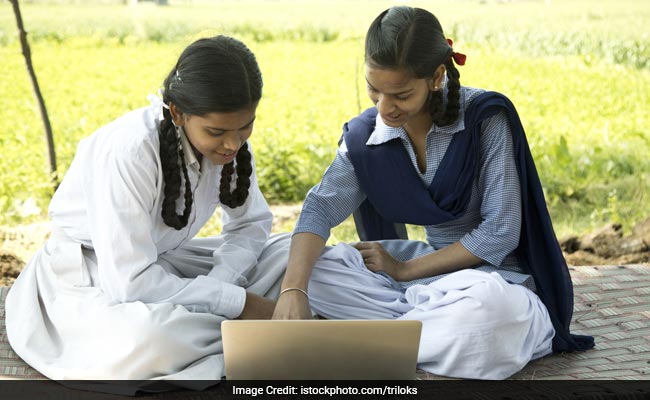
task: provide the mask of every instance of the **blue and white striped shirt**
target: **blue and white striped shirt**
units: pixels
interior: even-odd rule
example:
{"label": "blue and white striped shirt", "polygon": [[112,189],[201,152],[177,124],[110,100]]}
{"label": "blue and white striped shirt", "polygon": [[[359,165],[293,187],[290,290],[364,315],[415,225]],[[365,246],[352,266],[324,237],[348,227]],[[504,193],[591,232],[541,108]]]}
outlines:
{"label": "blue and white striped shirt", "polygon": [[[432,250],[440,249],[458,241],[469,251],[486,262],[478,266],[483,270],[500,272],[509,282],[523,284],[532,288],[531,276],[520,274],[522,270],[512,252],[518,245],[522,219],[520,185],[514,158],[511,129],[504,113],[499,113],[483,123],[480,139],[480,164],[479,173],[474,182],[470,201],[466,212],[458,219],[441,224],[425,226],[426,239]],[[320,183],[312,188],[307,195],[294,232],[311,232],[328,240],[331,229],[345,220],[363,201],[366,197],[360,186],[343,140],[337,151],[336,157],[325,173]],[[447,126],[432,125],[426,140],[426,171],[422,174],[418,167],[416,154],[405,130],[401,127],[396,128],[385,125],[378,114],[375,129],[366,144],[380,144],[396,138],[400,139],[424,185],[429,187],[455,133],[464,130],[464,112],[474,98],[485,91],[479,89],[462,87],[460,93],[460,115],[455,123]],[[412,251],[406,250],[407,246],[403,250],[391,255],[400,260],[405,260],[417,255]]]}

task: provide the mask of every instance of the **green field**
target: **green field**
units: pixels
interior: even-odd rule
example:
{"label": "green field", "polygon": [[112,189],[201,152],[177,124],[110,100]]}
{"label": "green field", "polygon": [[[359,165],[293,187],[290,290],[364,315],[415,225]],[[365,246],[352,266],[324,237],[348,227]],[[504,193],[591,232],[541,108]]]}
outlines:
{"label": "green field", "polygon": [[[259,109],[253,141],[262,189],[271,203],[300,202],[332,159],[342,124],[371,103],[365,95],[363,72],[363,34],[373,18],[393,2],[373,1],[226,0],[202,3],[182,1],[163,8],[147,2],[133,7],[121,5],[21,5],[37,73],[54,131],[60,177],[71,161],[78,141],[122,113],[147,104],[146,94],[155,93],[183,47],[196,38],[221,33],[239,36],[256,53],[265,78],[264,97]],[[621,222],[628,231],[634,223],[650,215],[650,37],[645,27],[650,20],[650,9],[646,0],[556,1],[454,1],[408,2],[428,9],[439,16],[448,36],[454,39],[456,49],[469,55],[467,65],[460,69],[462,84],[499,91],[511,97],[520,112],[545,190],[558,235],[585,232],[608,221]],[[2,62],[0,122],[0,226],[24,223],[44,218],[51,191],[42,126],[17,38],[14,18],[9,2],[0,2],[0,58]],[[348,240],[347,230],[337,238]]]}

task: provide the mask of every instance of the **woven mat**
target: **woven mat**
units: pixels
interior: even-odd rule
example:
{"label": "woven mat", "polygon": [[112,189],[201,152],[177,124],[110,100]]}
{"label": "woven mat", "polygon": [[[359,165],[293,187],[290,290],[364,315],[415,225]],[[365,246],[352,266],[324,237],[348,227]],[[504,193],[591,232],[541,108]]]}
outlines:
{"label": "woven mat", "polygon": [[[551,379],[582,380],[588,379],[611,380],[650,379],[650,265],[630,265],[623,266],[574,267],[570,270],[574,284],[575,299],[574,316],[572,331],[592,335],[596,337],[596,349],[578,353],[554,354],[532,362],[521,371],[511,378],[519,380],[547,380]],[[8,287],[0,287],[0,378],[19,379],[45,379],[42,375],[26,364],[13,352],[6,338],[4,301],[8,292]],[[427,380],[446,379],[431,375],[423,371],[418,371],[418,379]]]}
{"label": "woven mat", "polygon": [[5,300],[10,287],[0,287],[0,377],[12,379],[46,379],[44,376],[24,362],[20,357],[18,357],[9,344],[5,327]]}
{"label": "woven mat", "polygon": [[[650,379],[650,265],[571,267],[570,271],[574,285],[574,312],[571,332],[595,336],[596,348],[585,352],[553,354],[530,363],[521,371],[509,379],[522,380],[629,380]],[[421,371],[417,374],[419,379],[443,379]]]}

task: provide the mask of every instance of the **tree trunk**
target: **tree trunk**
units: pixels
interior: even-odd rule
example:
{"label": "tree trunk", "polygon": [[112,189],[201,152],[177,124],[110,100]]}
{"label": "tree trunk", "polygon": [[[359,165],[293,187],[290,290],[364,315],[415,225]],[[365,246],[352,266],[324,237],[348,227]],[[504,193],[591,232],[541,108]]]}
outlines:
{"label": "tree trunk", "polygon": [[56,190],[58,183],[56,159],[53,136],[51,126],[43,97],[41,93],[31,59],[31,52],[27,38],[27,34],[24,27],[19,7],[18,0],[8,0],[12,3],[17,25],[22,51],[26,62],[26,66],[33,88],[34,94],[36,98],[39,108],[44,127],[44,131],[47,144],[49,165],[51,178],[54,190]]}

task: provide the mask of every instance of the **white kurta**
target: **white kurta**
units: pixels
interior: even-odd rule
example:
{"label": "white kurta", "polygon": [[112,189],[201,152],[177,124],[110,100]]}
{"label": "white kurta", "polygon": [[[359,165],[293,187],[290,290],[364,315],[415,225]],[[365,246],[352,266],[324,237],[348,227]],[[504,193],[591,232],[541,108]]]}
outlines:
{"label": "white kurta", "polygon": [[[220,334],[220,321],[240,316],[244,306],[246,290],[266,297],[276,297],[287,261],[289,238],[285,235],[269,238],[273,217],[252,173],[248,199],[244,205],[233,209],[222,205],[223,227],[220,235],[208,238],[192,239],[219,206],[219,184],[222,166],[214,166],[205,156],[200,165],[183,135],[182,139],[193,195],[193,207],[187,226],[179,230],[166,226],[161,216],[164,183],[160,161],[158,132],[162,102],[152,97],[152,105],[126,114],[80,142],[74,159],[49,208],[52,225],[52,236],[30,261],[11,289],[6,302],[6,319],[8,338],[16,353],[37,370],[52,379],[220,379],[224,373]],[[182,194],[177,202],[177,212],[182,213],[184,203]]]}

